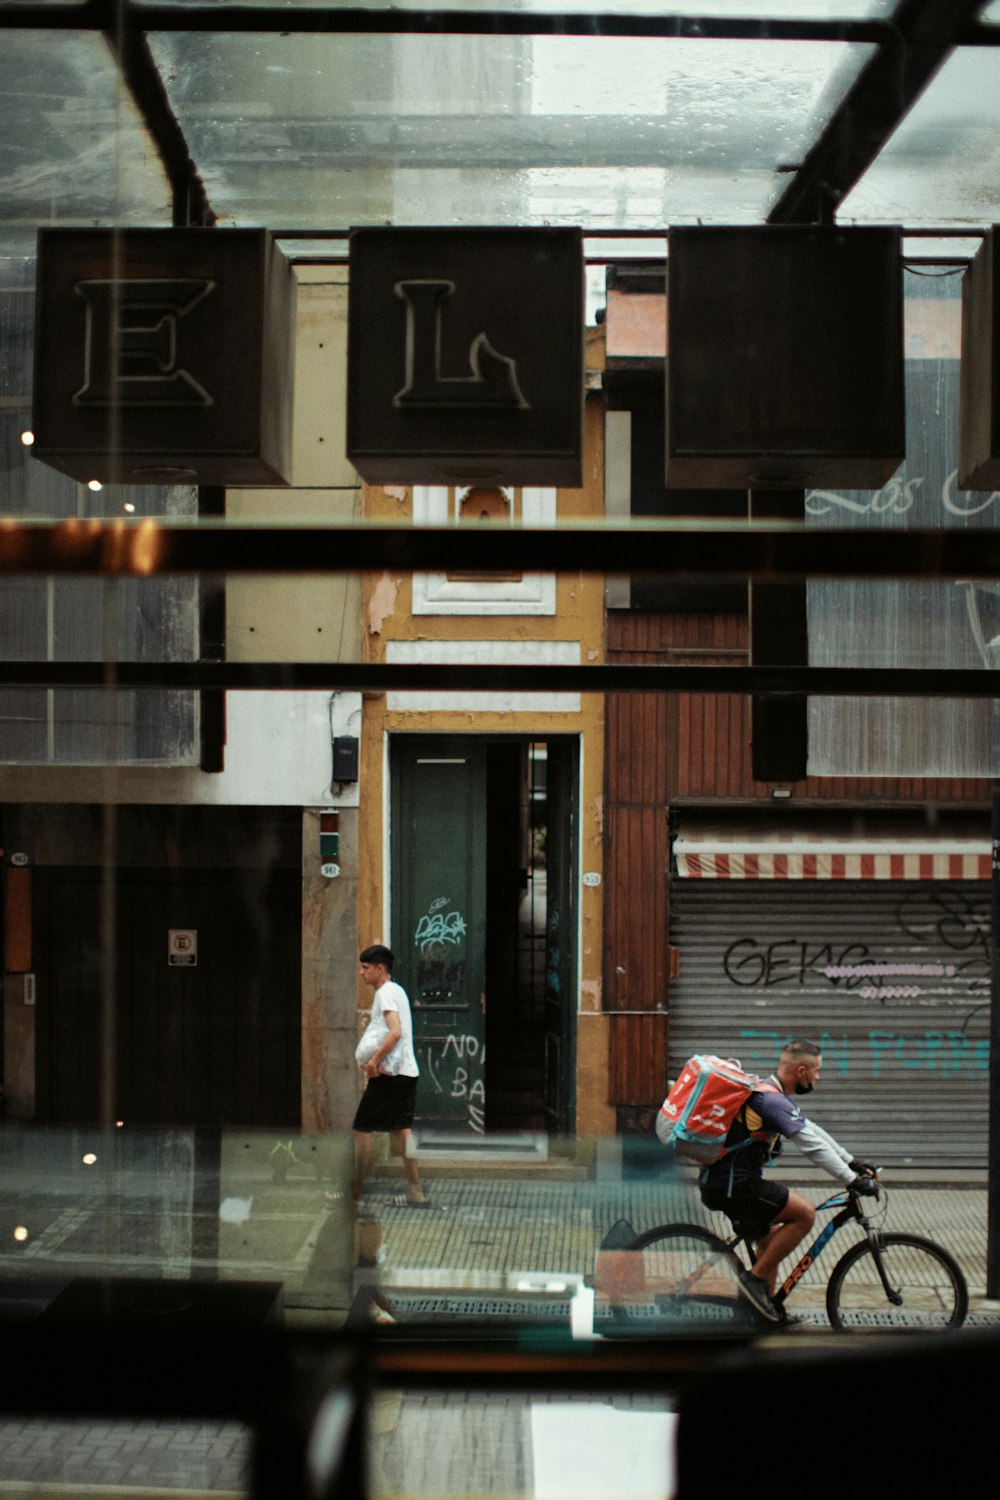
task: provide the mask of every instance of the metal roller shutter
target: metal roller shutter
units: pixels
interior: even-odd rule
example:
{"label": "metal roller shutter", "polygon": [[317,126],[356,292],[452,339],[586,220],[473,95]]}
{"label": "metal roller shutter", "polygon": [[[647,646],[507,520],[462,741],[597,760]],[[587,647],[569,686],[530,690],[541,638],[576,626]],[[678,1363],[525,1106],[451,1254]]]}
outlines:
{"label": "metal roller shutter", "polygon": [[738,1057],[751,1071],[770,1072],[782,1042],[792,1035],[812,1037],[823,1044],[824,1070],[820,1086],[809,1101],[809,1114],[848,1148],[873,1156],[885,1165],[985,1167],[987,1158],[990,886],[988,881],[673,881],[670,936],[680,951],[680,971],[670,988],[669,1043],[671,1077],[689,1054],[704,1050]]}

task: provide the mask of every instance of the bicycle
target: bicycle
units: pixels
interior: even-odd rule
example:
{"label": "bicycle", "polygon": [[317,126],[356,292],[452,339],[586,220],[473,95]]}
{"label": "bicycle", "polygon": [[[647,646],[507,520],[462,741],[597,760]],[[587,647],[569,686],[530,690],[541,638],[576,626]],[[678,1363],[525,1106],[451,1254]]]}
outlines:
{"label": "bicycle", "polygon": [[[773,1300],[783,1315],[786,1302],[833,1237],[845,1224],[854,1223],[864,1232],[864,1238],[851,1246],[834,1266],[826,1288],[825,1305],[830,1324],[837,1329],[927,1330],[961,1327],[968,1313],[968,1289],[964,1274],[952,1254],[926,1237],[902,1232],[883,1232],[863,1210],[861,1196],[847,1187],[818,1205],[818,1211],[836,1211],[776,1290]],[[622,1256],[604,1292],[608,1313],[621,1332],[630,1324],[643,1332],[702,1323],[737,1322],[758,1325],[767,1321],[738,1292],[737,1274],[744,1264],[739,1249],[754,1263],[753,1233],[749,1226],[734,1222],[732,1237],[724,1239],[699,1224],[679,1223],[662,1225],[639,1234],[611,1253]],[[882,1188],[876,1197],[889,1202]]]}

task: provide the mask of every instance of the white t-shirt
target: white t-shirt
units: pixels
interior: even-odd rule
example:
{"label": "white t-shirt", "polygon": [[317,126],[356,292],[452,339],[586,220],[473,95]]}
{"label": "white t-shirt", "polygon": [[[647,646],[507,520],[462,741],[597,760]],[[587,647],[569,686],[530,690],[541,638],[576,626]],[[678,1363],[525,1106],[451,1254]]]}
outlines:
{"label": "white t-shirt", "polygon": [[381,1071],[386,1074],[419,1077],[419,1071],[414,1050],[411,1012],[408,998],[403,987],[389,978],[374,993],[370,1021],[357,1046],[355,1055],[358,1062],[362,1064],[369,1061],[390,1032],[385,1017],[386,1012],[395,1011],[399,1014],[401,1031],[400,1040],[381,1062]]}

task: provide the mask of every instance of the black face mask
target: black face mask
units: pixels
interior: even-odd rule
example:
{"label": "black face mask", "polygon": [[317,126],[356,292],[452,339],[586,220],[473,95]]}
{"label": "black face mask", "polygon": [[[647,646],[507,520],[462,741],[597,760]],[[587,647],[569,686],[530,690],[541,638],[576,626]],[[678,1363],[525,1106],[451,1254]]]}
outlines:
{"label": "black face mask", "polygon": [[794,1089],[794,1093],[797,1095],[805,1095],[810,1094],[813,1090],[814,1085],[797,1082]]}

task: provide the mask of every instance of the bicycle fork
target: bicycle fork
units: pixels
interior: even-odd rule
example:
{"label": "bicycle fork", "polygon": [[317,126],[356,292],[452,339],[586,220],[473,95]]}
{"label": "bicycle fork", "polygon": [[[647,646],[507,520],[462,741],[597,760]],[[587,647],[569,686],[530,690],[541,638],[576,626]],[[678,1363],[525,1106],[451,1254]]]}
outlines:
{"label": "bicycle fork", "polygon": [[887,1298],[892,1306],[901,1306],[904,1300],[900,1292],[890,1286],[882,1257],[880,1241],[878,1232],[865,1226],[874,1261],[878,1271],[879,1278]]}

